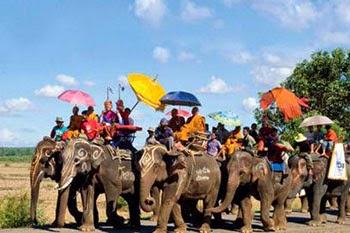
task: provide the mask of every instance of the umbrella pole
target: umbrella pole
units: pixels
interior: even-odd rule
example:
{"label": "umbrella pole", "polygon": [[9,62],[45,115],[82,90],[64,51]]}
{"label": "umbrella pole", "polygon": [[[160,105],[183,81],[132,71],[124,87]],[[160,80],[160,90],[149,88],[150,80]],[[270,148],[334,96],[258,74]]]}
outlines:
{"label": "umbrella pole", "polygon": [[139,103],[141,101],[137,101],[132,108],[131,111],[132,112]]}

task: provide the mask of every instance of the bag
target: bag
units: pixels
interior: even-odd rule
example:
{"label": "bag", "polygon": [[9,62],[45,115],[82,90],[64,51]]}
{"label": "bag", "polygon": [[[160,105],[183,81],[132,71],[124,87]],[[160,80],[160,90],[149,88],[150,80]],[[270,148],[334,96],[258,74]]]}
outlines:
{"label": "bag", "polygon": [[344,145],[341,143],[336,143],[334,147],[332,155],[330,159],[330,164],[328,174],[328,179],[333,180],[340,180],[347,181],[348,177],[347,176],[346,166],[344,149]]}

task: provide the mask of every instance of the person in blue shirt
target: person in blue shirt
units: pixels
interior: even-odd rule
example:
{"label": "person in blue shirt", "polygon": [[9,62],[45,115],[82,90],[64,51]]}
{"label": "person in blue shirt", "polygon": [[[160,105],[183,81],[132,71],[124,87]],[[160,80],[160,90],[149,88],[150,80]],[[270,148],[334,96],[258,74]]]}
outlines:
{"label": "person in blue shirt", "polygon": [[51,132],[50,136],[56,141],[61,141],[62,139],[62,135],[68,130],[67,127],[64,126],[64,122],[62,118],[63,117],[56,117],[56,126],[54,126]]}

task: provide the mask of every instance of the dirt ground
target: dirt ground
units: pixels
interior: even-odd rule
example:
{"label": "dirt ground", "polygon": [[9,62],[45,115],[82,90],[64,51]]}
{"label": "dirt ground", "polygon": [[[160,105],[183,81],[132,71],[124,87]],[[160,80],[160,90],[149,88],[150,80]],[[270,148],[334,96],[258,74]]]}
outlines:
{"label": "dirt ground", "polygon": [[[15,163],[11,162],[5,163],[0,163],[0,197],[7,195],[20,195],[26,192],[30,197],[29,163]],[[309,218],[309,214],[294,213],[289,217],[290,221],[288,224],[288,232],[350,232],[350,222],[348,217],[346,224],[342,226],[335,224],[335,215],[329,215],[330,223],[318,228],[312,228],[305,225],[305,221]],[[55,190],[56,184],[52,181],[46,179],[41,184],[38,207],[44,214],[45,219],[48,224],[54,221],[55,214],[55,208],[57,195],[57,191]],[[74,221],[72,217],[67,212],[66,217],[66,223],[68,224],[68,228],[62,229],[51,229],[49,225],[39,229],[28,228],[18,229],[0,230],[0,232],[45,232],[49,231],[60,232],[77,232],[76,227],[73,223]],[[232,216],[224,216],[228,220],[226,225],[214,230],[213,232],[232,232],[232,230],[238,230],[239,228],[232,225]],[[101,195],[98,200],[99,214],[101,222],[105,222],[106,218],[105,211],[105,206],[104,195]],[[156,223],[149,221],[143,221],[141,232],[152,232]],[[106,226],[102,226],[97,232],[114,232],[114,230]],[[261,222],[255,220],[254,225],[255,231],[261,231]],[[127,218],[128,214],[126,208],[118,211],[118,213]],[[254,200],[254,209],[259,209],[259,203]],[[300,202],[298,201],[294,203],[293,207],[297,209],[300,205]],[[147,219],[151,214],[142,213],[142,218]],[[132,230],[119,230],[116,232],[136,232]],[[189,228],[189,232],[196,232],[194,228]]]}

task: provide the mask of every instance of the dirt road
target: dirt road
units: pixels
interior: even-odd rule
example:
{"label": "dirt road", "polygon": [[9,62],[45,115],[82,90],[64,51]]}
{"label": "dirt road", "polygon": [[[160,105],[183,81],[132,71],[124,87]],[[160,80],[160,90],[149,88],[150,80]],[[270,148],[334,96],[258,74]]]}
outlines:
{"label": "dirt road", "polygon": [[[328,223],[323,225],[319,227],[311,227],[307,226],[304,222],[309,216],[308,214],[294,213],[288,217],[288,228],[286,232],[291,233],[298,233],[302,232],[313,233],[350,233],[350,218],[348,218],[345,225],[341,225],[335,224],[336,217],[332,214],[333,215],[328,215]],[[44,227],[40,229],[26,228],[16,229],[0,230],[1,233],[35,233],[52,232],[73,233],[77,233],[79,232],[74,225],[70,225],[69,228],[57,229],[48,227]],[[139,231],[124,229],[116,230],[108,226],[103,226],[96,230],[95,233],[109,232],[128,233],[139,232],[144,233],[148,233],[152,232],[155,228],[155,222],[147,221],[143,221],[141,230]],[[219,227],[213,227],[213,233],[220,233],[239,232],[239,227],[230,220],[230,216],[225,216],[225,223]],[[263,232],[261,225],[257,215],[253,226],[255,232]],[[198,232],[196,228],[189,226],[188,228],[188,232]],[[173,229],[172,224],[169,224],[169,230],[172,231]]]}

